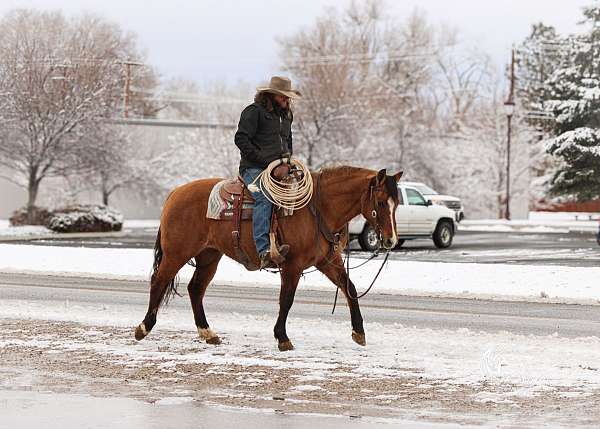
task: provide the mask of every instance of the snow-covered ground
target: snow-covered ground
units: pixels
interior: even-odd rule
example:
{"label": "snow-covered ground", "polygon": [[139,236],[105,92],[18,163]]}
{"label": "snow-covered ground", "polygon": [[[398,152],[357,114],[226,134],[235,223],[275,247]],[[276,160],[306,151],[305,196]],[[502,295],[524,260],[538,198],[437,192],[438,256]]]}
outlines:
{"label": "snow-covered ground", "polygon": [[[281,355],[272,339],[273,315],[258,316],[254,315],[211,311],[207,309],[212,328],[226,339],[223,347],[201,353],[178,357],[176,353],[167,355],[172,359],[200,363],[255,365],[278,368],[305,368],[317,380],[338,367],[337,360],[358,366],[354,372],[346,376],[408,374],[439,379],[450,378],[452,384],[477,384],[486,379],[498,377],[509,383],[522,384],[549,383],[556,386],[568,386],[577,381],[600,390],[600,373],[597,359],[600,354],[600,337],[591,337],[571,339],[553,335],[536,337],[505,332],[495,333],[476,332],[468,329],[450,330],[423,329],[399,324],[382,324],[366,322],[367,348],[362,348],[351,342],[349,321],[340,322],[325,316],[319,320],[299,319],[292,316],[288,319],[288,333],[297,348],[289,354],[293,359],[280,360]],[[130,328],[137,325],[145,313],[146,306],[105,304],[80,302],[15,300],[0,301],[0,313],[2,317],[35,320],[42,316],[45,320],[80,323],[86,325]],[[196,337],[191,312],[168,306],[161,309],[156,328],[147,339],[141,342],[133,349],[127,344],[113,344],[111,353],[118,359],[134,360],[139,359],[156,360],[156,341],[151,339],[162,332],[181,332],[183,337],[175,342],[184,348],[186,342]],[[65,338],[59,347],[71,350],[90,347]],[[250,342],[261,356],[243,352]],[[44,339],[33,337],[30,342],[40,345],[45,343]],[[100,351],[107,352],[105,343],[101,341],[97,346]],[[531,395],[533,391],[518,391],[514,395]],[[11,341],[0,340],[0,347]],[[133,337],[133,329],[127,333]],[[87,332],[92,338],[95,332]],[[54,346],[61,340],[53,340]]]}
{"label": "snow-covered ground", "polygon": [[[375,286],[378,293],[421,295],[471,297],[568,302],[588,302],[597,303],[600,299],[600,289],[598,282],[600,267],[579,267],[490,264],[440,263],[390,260],[384,268]],[[108,278],[149,279],[153,258],[152,249],[120,249],[82,248],[0,244],[0,271],[11,272],[35,272],[65,275],[79,275]],[[220,264],[214,280],[221,284],[249,285],[255,287],[279,287],[279,275],[267,272],[249,272],[241,265],[225,257]],[[376,261],[352,271],[351,276],[360,291],[367,286],[380,267]],[[305,274],[299,287],[330,290],[334,287],[324,276],[317,272]],[[194,268],[186,265],[180,272],[182,279],[190,279]],[[361,260],[356,258],[351,265],[357,265]]]}
{"label": "snow-covered ground", "polygon": [[[285,408],[293,412],[302,412],[302,406],[308,406],[309,412],[362,413],[369,415],[392,414],[433,419],[437,421],[498,422],[500,427],[522,427],[514,422],[526,422],[526,427],[544,427],[550,421],[553,427],[579,427],[580,419],[597,419],[598,411],[592,406],[600,395],[599,338],[564,338],[557,335],[542,336],[522,335],[506,332],[489,333],[463,329],[424,329],[395,323],[379,324],[366,322],[368,346],[363,348],[351,342],[349,322],[332,319],[325,314],[321,319],[301,319],[291,316],[288,322],[288,332],[297,349],[283,354],[278,351],[272,337],[274,314],[256,315],[234,312],[208,311],[212,326],[225,341],[218,347],[198,343],[190,311],[181,311],[181,307],[167,307],[161,310],[158,324],[148,338],[138,344],[132,340],[133,329],[145,312],[145,304],[110,304],[88,301],[0,299],[0,350],[8,353],[3,365],[18,367],[24,360],[31,367],[54,371],[58,375],[40,387],[51,391],[75,385],[76,389],[94,389],[89,377],[111,377],[117,384],[102,379],[102,395],[126,395],[142,391],[146,400],[193,400],[228,405],[236,405]],[[271,404],[274,396],[285,398],[285,403]]]}
{"label": "snow-covered ground", "polygon": [[8,220],[0,219],[0,240],[5,239],[9,237],[30,238],[50,235],[55,233],[44,226],[30,226],[10,227]]}

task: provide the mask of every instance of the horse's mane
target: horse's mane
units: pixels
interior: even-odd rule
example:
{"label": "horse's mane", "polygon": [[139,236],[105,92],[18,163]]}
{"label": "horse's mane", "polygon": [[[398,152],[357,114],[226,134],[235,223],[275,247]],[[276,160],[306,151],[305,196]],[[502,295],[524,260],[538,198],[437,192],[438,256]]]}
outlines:
{"label": "horse's mane", "polygon": [[320,170],[324,178],[336,177],[344,177],[358,175],[356,174],[360,173],[367,175],[370,173],[377,173],[368,169],[346,165],[341,165],[339,166],[333,166],[325,167]]}
{"label": "horse's mane", "polygon": [[[367,176],[378,173],[376,171],[364,168],[345,165],[333,166],[322,168],[321,171],[324,179],[332,179],[341,181],[346,180],[346,177],[362,175]],[[398,198],[398,191],[397,184],[393,177],[387,176],[385,186],[388,194],[397,200]]]}

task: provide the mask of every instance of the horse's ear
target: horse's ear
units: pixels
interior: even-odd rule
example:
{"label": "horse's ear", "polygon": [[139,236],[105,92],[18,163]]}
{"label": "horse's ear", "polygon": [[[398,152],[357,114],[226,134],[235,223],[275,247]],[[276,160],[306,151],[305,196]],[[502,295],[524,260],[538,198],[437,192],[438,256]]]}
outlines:
{"label": "horse's ear", "polygon": [[385,183],[387,175],[386,169],[382,169],[378,172],[377,177],[377,185],[382,185]]}
{"label": "horse's ear", "polygon": [[393,176],[396,182],[400,182],[399,181],[403,174],[403,171],[400,171]]}

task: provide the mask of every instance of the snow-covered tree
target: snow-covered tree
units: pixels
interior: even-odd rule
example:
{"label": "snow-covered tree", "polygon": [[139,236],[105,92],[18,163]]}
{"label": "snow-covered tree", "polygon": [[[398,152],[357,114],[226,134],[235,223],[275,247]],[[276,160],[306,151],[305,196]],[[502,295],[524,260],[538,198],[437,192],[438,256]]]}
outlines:
{"label": "snow-covered tree", "polygon": [[[332,10],[317,19],[315,24],[281,41],[282,60],[305,97],[297,103],[295,140],[299,143],[297,153],[304,154],[313,169],[332,162],[360,163],[366,166],[404,169],[406,179],[425,181],[440,191],[460,195],[469,204],[469,216],[497,216],[501,213],[506,187],[506,118],[502,111],[502,97],[498,96],[499,80],[492,68],[488,57],[477,50],[458,45],[456,31],[446,28],[434,29],[421,13],[415,13],[404,22],[392,21],[379,1],[351,4],[345,11]],[[524,195],[523,144],[513,146],[511,185],[515,196]]]}
{"label": "snow-covered tree", "polygon": [[309,166],[315,168],[327,163],[344,161],[352,158],[360,139],[361,130],[378,118],[367,116],[368,104],[374,95],[369,89],[371,65],[379,47],[376,42],[377,26],[381,16],[380,8],[376,2],[368,2],[361,8],[354,3],[343,13],[333,9],[317,19],[313,26],[294,35],[280,40],[282,62],[291,75],[296,86],[301,90],[303,97],[296,105],[294,144],[296,154],[305,157]]}
{"label": "snow-covered tree", "polygon": [[560,158],[563,162],[551,180],[553,192],[558,195],[572,195],[583,201],[600,198],[600,132],[597,128],[579,127],[573,130],[564,133],[549,142],[547,148],[548,152]]}
{"label": "snow-covered tree", "polygon": [[153,172],[157,176],[156,181],[162,189],[156,189],[156,193],[161,194],[180,184],[203,177],[237,177],[240,157],[239,151],[233,140],[236,129],[228,126],[237,124],[240,113],[245,106],[253,102],[254,93],[244,82],[234,86],[228,86],[220,82],[212,82],[201,87],[196,83],[180,79],[176,79],[166,83],[158,93],[159,101],[167,106],[161,113],[161,117],[166,117],[210,124],[221,124],[227,127],[186,129],[177,131],[169,135],[160,154],[161,163],[156,163]]}
{"label": "snow-covered tree", "polygon": [[0,93],[3,101],[0,105],[0,164],[11,173],[2,177],[28,190],[27,209],[31,215],[42,181],[52,177],[63,177],[88,170],[90,158],[85,156],[89,149],[85,144],[86,129],[112,114],[118,109],[123,89],[123,60],[139,55],[133,37],[124,33],[115,25],[90,15],[68,19],[58,12],[45,12],[29,10],[14,10],[0,18]]}
{"label": "snow-covered tree", "polygon": [[102,204],[108,206],[110,197],[118,190],[124,190],[135,191],[138,195],[147,196],[152,195],[158,186],[161,177],[156,174],[157,164],[162,163],[162,157],[148,150],[136,134],[125,130],[123,126],[102,124],[95,129],[89,128],[85,138],[89,149],[84,156],[90,169],[83,174],[68,178],[71,186],[75,186],[78,192],[87,191],[100,195]]}
{"label": "snow-covered tree", "polygon": [[544,119],[543,104],[548,96],[548,89],[545,83],[559,67],[564,56],[564,42],[556,31],[554,27],[539,23],[532,26],[532,30],[530,34],[520,45],[516,50],[516,59],[517,63],[516,74],[517,80],[516,93],[521,107],[525,110],[528,121],[535,126],[547,127],[547,123]]}
{"label": "snow-covered tree", "polygon": [[582,34],[563,38],[564,55],[560,66],[546,82],[548,96],[543,104],[546,111],[552,114],[554,121],[551,129],[556,137],[549,140],[546,146],[547,152],[557,158],[560,162],[550,181],[551,191],[554,195],[570,197],[583,201],[600,197],[600,134],[597,130],[600,126],[600,5],[595,4],[584,8],[585,23],[590,28]]}

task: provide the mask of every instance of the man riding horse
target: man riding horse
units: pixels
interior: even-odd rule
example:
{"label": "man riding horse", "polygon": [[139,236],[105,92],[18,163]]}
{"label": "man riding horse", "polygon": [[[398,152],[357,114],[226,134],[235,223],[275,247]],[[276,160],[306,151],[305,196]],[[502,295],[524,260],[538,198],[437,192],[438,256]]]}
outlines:
{"label": "man riding horse", "polygon": [[[221,259],[225,255],[250,269],[240,256],[240,251],[250,256],[253,269],[260,262],[252,250],[257,248],[262,268],[278,264],[280,271],[279,313],[273,331],[280,352],[294,349],[286,329],[286,323],[303,270],[313,266],[330,280],[345,295],[350,313],[352,339],[359,345],[367,344],[356,288],[345,271],[342,250],[347,244],[348,236],[344,233],[350,220],[361,214],[377,234],[383,247],[389,250],[397,244],[395,213],[399,200],[397,184],[403,172],[388,176],[386,169],[376,170],[350,166],[337,166],[309,173],[316,183],[309,204],[278,220],[280,238],[294,246],[271,247],[273,255],[269,254],[269,222],[272,215],[272,205],[261,192],[254,192],[255,203],[253,229],[237,227],[237,240],[232,240],[236,219],[209,216],[213,191],[226,180],[222,178],[208,178],[195,180],[174,189],[164,203],[155,245],[148,309],[143,320],[135,329],[135,337],[138,341],[146,337],[156,324],[159,308],[177,293],[177,273],[193,258],[195,270],[187,288],[199,336],[209,344],[221,344],[220,336],[209,326],[203,303],[206,291],[214,277]],[[235,141],[241,152],[240,173],[248,185],[266,168],[273,176],[285,177],[290,164],[282,163],[275,167],[276,161],[290,156],[292,152],[291,124],[293,119],[288,100],[301,95],[291,88],[289,79],[274,76],[268,86],[257,88],[255,103],[245,108],[242,113]],[[381,162],[389,159],[390,154],[382,153]],[[275,174],[278,169],[284,171],[281,175]],[[275,253],[286,255],[285,260]],[[219,208],[226,206],[217,202]]]}
{"label": "man riding horse", "polygon": [[[285,160],[289,160],[293,151],[291,125],[294,118],[290,106],[290,99],[302,97],[300,92],[291,88],[291,82],[288,78],[275,76],[271,78],[269,85],[264,87],[258,87],[254,99],[254,103],[248,106],[242,111],[237,131],[234,140],[241,153],[239,172],[247,186],[253,182],[265,169],[272,162],[278,159],[282,159],[282,165],[273,170],[273,174],[280,178],[286,175],[289,170]],[[269,250],[270,246],[269,235],[273,206],[267,197],[260,190],[251,194],[255,200],[252,218],[253,234],[257,252],[260,258],[260,269],[269,268],[276,265]],[[280,256],[285,257],[289,250],[289,245],[283,244],[278,249]]]}

